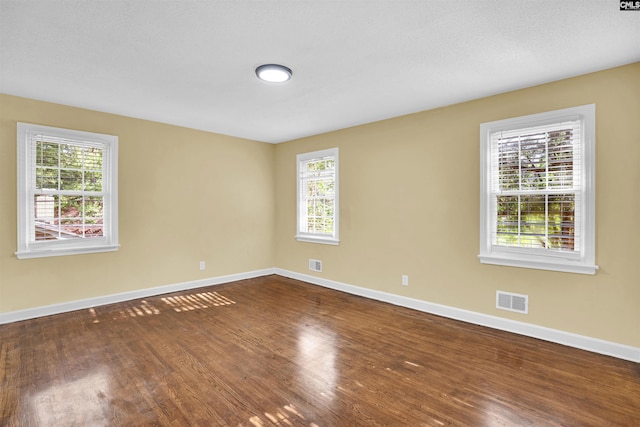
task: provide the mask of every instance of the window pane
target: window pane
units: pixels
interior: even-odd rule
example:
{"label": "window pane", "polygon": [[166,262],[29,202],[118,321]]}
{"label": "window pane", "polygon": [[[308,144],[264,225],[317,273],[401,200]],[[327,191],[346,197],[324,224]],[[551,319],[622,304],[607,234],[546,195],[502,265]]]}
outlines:
{"label": "window pane", "polygon": [[316,195],[319,196],[324,196],[326,193],[326,182],[323,180],[320,180],[316,181]]}
{"label": "window pane", "polygon": [[58,190],[59,179],[58,174],[58,169],[46,168],[42,168],[38,167],[36,170],[36,189]]}
{"label": "window pane", "polygon": [[90,196],[85,198],[84,204],[85,214],[85,230],[84,237],[98,237],[103,236],[103,215],[104,201],[103,197],[98,197]]}
{"label": "window pane", "polygon": [[52,142],[46,142],[38,141],[36,145],[36,178],[35,183],[36,189],[71,191],[103,191],[102,178],[103,148],[89,147],[84,148],[73,144],[60,144]]}
{"label": "window pane", "polygon": [[103,150],[99,148],[92,147],[88,147],[84,149],[84,166],[85,170],[100,171],[102,170],[103,154]]}
{"label": "window pane", "polygon": [[[305,180],[306,184],[306,208],[307,220],[306,225],[307,229],[306,232],[320,234],[329,234],[333,233],[334,227],[333,228],[334,203],[333,196],[335,196],[335,181],[333,177],[327,178],[320,176],[320,172],[316,172],[316,177],[311,177]],[[310,162],[307,165],[308,168],[316,171],[324,171],[328,168],[333,167],[334,161],[322,160],[324,161]]]}
{"label": "window pane", "polygon": [[324,222],[325,227],[324,230],[325,233],[329,234],[333,233],[334,229],[334,222],[332,217],[328,217],[330,218],[326,218],[326,219]]}
{"label": "window pane", "polygon": [[570,129],[549,133],[549,186],[556,188],[571,188],[573,185],[573,164],[574,160],[573,139],[572,131]]}
{"label": "window pane", "polygon": [[311,197],[315,195],[317,192],[316,190],[315,181],[307,181],[307,186],[306,184],[307,190],[307,197]]}
{"label": "window pane", "polygon": [[95,172],[87,171],[84,175],[84,190],[87,191],[98,191],[98,192],[102,191],[102,182],[103,176],[101,171]]}
{"label": "window pane", "polygon": [[333,199],[319,198],[307,200],[307,222],[308,232],[315,233],[333,233],[333,223],[334,201]]}
{"label": "window pane", "polygon": [[77,191],[82,190],[82,170],[70,170],[60,169],[60,190]]}
{"label": "window pane", "polygon": [[83,229],[82,225],[83,221],[82,215],[83,209],[83,198],[80,196],[60,196],[60,205],[59,218],[61,238],[69,238],[82,237],[83,233]]}
{"label": "window pane", "polygon": [[497,201],[496,245],[532,248],[543,248],[555,250],[575,250],[575,196],[571,194],[560,195],[498,196]]}
{"label": "window pane", "polygon": [[574,153],[573,140],[574,136],[571,128],[557,131],[534,133],[498,139],[498,166],[499,174],[498,179],[500,191],[516,190],[543,190],[547,188],[570,188],[574,187],[573,174]]}
{"label": "window pane", "polygon": [[49,143],[41,141],[36,141],[36,165],[41,166],[58,167],[58,144],[53,143]]}
{"label": "window pane", "polygon": [[520,174],[521,186],[521,190],[544,190],[546,186],[546,133],[541,134],[535,134],[523,136],[520,149],[520,166],[521,170]]}
{"label": "window pane", "polygon": [[325,205],[325,200],[323,199],[318,199],[314,201],[315,203],[315,208],[313,214],[318,217],[323,217],[325,213],[326,208]]}
{"label": "window pane", "polygon": [[306,162],[306,171],[309,172],[321,173],[325,171],[332,171],[335,167],[335,161],[332,159],[322,159],[324,160],[310,161]]}
{"label": "window pane", "polygon": [[519,174],[520,170],[519,153],[519,142],[518,138],[509,138],[499,140],[498,150],[499,186],[501,191],[510,190],[518,190],[520,182]]}
{"label": "window pane", "polygon": [[521,196],[520,201],[520,247],[541,248],[546,247],[546,212],[545,207],[547,198],[543,195],[538,195],[534,196]]}
{"label": "window pane", "polygon": [[314,233],[318,231],[319,227],[319,221],[316,217],[310,216],[307,221],[307,231],[311,233]]}
{"label": "window pane", "polygon": [[45,195],[36,195],[34,202],[35,223],[34,238],[36,240],[46,240],[57,239],[58,235],[58,226],[56,225],[57,200],[57,196]]}
{"label": "window pane", "polygon": [[59,205],[59,197],[54,195],[36,195],[34,209],[35,216],[34,221],[34,232],[33,236],[36,241],[41,240],[54,240],[59,238],[59,225],[58,221]]}
{"label": "window pane", "polygon": [[86,238],[103,236],[103,221],[104,197],[97,197],[37,195],[35,199],[35,240],[51,240],[75,238]]}
{"label": "window pane", "polygon": [[570,195],[557,195],[549,197],[549,232],[549,238],[548,247],[553,249],[568,250],[575,250],[575,195]]}
{"label": "window pane", "polygon": [[82,147],[66,144],[60,144],[60,167],[62,168],[81,169],[83,165],[83,149]]}
{"label": "window pane", "polygon": [[83,227],[81,218],[60,218],[60,239],[72,239],[81,238],[83,235]]}
{"label": "window pane", "polygon": [[504,246],[517,246],[519,242],[518,229],[518,196],[499,196],[497,202],[497,227],[496,244]]}

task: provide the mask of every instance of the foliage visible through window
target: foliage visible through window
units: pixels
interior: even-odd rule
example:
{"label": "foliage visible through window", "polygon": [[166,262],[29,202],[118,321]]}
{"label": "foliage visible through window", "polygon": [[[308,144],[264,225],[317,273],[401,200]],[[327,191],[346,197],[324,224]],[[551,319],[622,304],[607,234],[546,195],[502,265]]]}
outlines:
{"label": "foliage visible through window", "polygon": [[48,141],[44,138],[39,138],[35,141],[35,171],[36,175],[34,197],[34,237],[36,241],[43,240],[78,238],[89,238],[103,236],[103,219],[104,197],[102,193],[102,178],[103,150],[98,147],[85,147],[81,145]]}
{"label": "foliage visible through window", "polygon": [[306,198],[306,211],[305,232],[317,234],[333,234],[334,226],[334,213],[335,181],[333,177],[335,169],[335,159],[323,159],[321,160],[304,162],[304,170],[302,178],[304,183]]}
{"label": "foliage visible through window", "polygon": [[298,190],[299,194],[298,207],[298,238],[306,239],[337,240],[337,149],[313,153],[298,156]]}
{"label": "foliage visible through window", "polygon": [[597,268],[595,259],[595,104],[481,124],[481,229],[480,260],[484,263],[593,274]]}
{"label": "foliage visible through window", "polygon": [[20,258],[27,258],[107,251],[117,250],[117,136],[18,123],[18,250],[15,254]]}
{"label": "foliage visible through window", "polygon": [[494,143],[494,149],[497,154],[498,176],[494,185],[497,186],[497,218],[496,245],[559,250],[575,250],[575,221],[576,191],[574,187],[574,127],[569,128],[551,131],[542,131],[521,135],[498,137]]}

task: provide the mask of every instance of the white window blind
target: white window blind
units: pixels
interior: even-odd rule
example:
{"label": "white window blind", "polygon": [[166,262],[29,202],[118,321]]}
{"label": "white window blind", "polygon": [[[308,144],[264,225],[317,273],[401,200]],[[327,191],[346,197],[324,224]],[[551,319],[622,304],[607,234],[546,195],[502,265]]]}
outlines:
{"label": "white window blind", "polygon": [[18,123],[18,194],[18,258],[26,258],[113,250],[117,250],[117,138],[113,136]]}
{"label": "white window blind", "polygon": [[512,247],[541,248],[553,251],[574,251],[580,247],[580,233],[581,209],[576,209],[576,204],[580,205],[581,183],[581,122],[579,117],[565,122],[508,131],[500,130],[490,134],[492,162],[491,187],[496,211],[492,239],[495,245]]}
{"label": "white window blind", "polygon": [[297,240],[336,244],[338,243],[338,148],[297,155],[298,191],[298,221]]}
{"label": "white window blind", "polygon": [[595,255],[595,106],[591,105],[482,124],[481,129],[482,170],[481,183],[481,262],[488,263],[576,272],[595,273]]}

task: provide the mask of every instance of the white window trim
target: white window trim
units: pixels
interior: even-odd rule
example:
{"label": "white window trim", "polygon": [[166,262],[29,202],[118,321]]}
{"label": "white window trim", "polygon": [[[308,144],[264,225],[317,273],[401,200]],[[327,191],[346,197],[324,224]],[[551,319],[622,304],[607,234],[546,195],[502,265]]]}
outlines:
{"label": "white window trim", "polygon": [[[338,148],[322,150],[297,155],[296,159],[297,205],[297,218],[296,225],[297,229],[295,238],[299,241],[304,242],[325,244],[332,245],[339,245],[339,152]],[[306,208],[302,194],[303,189],[301,186],[300,174],[301,172],[300,168],[301,162],[313,159],[327,157],[331,156],[335,158],[335,188],[334,211],[334,232],[332,236],[322,236],[315,234],[302,232],[301,222],[304,217],[304,210]]]}
{"label": "white window trim", "polygon": [[[24,259],[115,251],[119,249],[118,238],[118,176],[117,172],[118,148],[118,136],[72,130],[25,123],[17,123],[17,165],[18,195],[17,199],[18,231],[17,239],[18,245],[16,255],[18,259]],[[101,146],[106,154],[103,164],[103,191],[105,195],[104,218],[104,236],[87,239],[76,239],[65,241],[45,241],[35,242],[31,235],[34,225],[33,182],[36,176],[33,172],[35,159],[30,153],[30,140],[32,135],[43,134],[66,139],[84,141]]]}
{"label": "white window trim", "polygon": [[[585,274],[595,274],[598,267],[595,263],[595,119],[596,111],[595,104],[581,106],[480,124],[481,153],[480,160],[481,175],[480,180],[480,252],[479,256],[480,263]],[[548,253],[550,251],[521,248],[509,248],[494,246],[491,240],[492,221],[493,217],[491,211],[493,209],[490,178],[491,168],[491,158],[490,135],[497,130],[507,130],[559,122],[564,118],[576,116],[582,117],[582,141],[581,158],[582,180],[580,247],[578,251],[570,254]]]}

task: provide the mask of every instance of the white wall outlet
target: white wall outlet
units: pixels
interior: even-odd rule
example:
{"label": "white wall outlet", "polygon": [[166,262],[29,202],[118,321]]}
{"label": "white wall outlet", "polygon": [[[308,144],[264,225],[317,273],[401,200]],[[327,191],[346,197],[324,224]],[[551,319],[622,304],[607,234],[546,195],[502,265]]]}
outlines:
{"label": "white wall outlet", "polygon": [[409,282],[409,280],[408,275],[402,275],[402,280],[401,282],[402,286],[408,286]]}
{"label": "white wall outlet", "polygon": [[206,261],[200,261],[199,265],[199,269],[201,270],[205,270],[206,267],[205,262]]}

